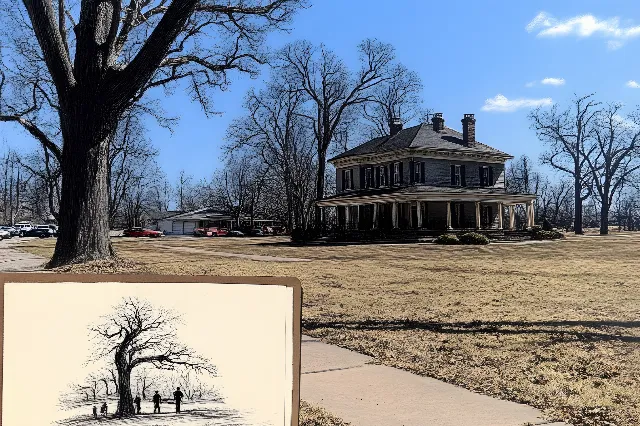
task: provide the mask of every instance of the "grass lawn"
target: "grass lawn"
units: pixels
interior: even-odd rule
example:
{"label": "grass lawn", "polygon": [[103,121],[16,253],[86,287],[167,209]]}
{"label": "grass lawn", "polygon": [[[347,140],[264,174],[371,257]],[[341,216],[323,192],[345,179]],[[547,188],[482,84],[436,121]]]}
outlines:
{"label": "grass lawn", "polygon": [[[290,247],[279,238],[222,239],[167,238],[156,240],[113,238],[117,252],[159,273],[228,275],[279,275],[300,277],[304,287],[303,332],[374,357],[377,362],[457,384],[478,392],[539,407],[552,419],[561,419],[579,425],[636,425],[640,416],[640,273],[637,266],[640,234],[617,233],[607,237],[592,236],[570,237],[562,241],[527,244],[496,244],[475,247],[441,246],[429,244]],[[206,251],[312,259],[308,262],[270,262],[215,256]],[[36,240],[20,247],[34,253],[50,256],[54,241]],[[191,252],[171,250],[175,247],[191,247]],[[111,272],[109,264],[97,271]],[[73,271],[86,271],[86,267],[76,267]]]}

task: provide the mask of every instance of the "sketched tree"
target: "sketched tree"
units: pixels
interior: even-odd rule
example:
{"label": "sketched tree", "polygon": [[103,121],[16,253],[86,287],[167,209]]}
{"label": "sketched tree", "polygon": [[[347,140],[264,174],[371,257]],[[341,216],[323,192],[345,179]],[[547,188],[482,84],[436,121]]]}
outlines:
{"label": "sketched tree", "polygon": [[112,357],[118,376],[119,401],[115,416],[122,417],[134,415],[134,407],[131,386],[132,373],[136,368],[150,367],[166,370],[174,370],[179,367],[215,375],[216,369],[208,360],[199,356],[192,350],[179,342],[175,332],[175,327],[180,321],[180,317],[170,311],[154,307],[147,302],[132,298],[125,298],[119,305],[115,306],[112,314],[106,316],[101,324],[90,328],[96,344],[96,358]]}

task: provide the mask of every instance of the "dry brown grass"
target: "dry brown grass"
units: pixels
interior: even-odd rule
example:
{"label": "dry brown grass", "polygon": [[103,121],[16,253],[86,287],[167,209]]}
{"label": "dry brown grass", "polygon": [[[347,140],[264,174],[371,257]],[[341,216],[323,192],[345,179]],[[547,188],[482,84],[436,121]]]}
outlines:
{"label": "dry brown grass", "polygon": [[332,415],[325,410],[321,408],[313,406],[301,400],[299,422],[300,420],[299,426],[349,426],[350,424]]}
{"label": "dry brown grass", "polygon": [[[284,239],[204,239],[166,238],[159,240],[113,239],[119,253],[161,273],[233,275],[282,275],[300,277],[304,290],[303,319],[305,332],[326,341],[373,356],[378,362],[451,382],[482,393],[529,404],[543,409],[549,418],[566,420],[577,425],[636,425],[640,416],[640,278],[637,265],[640,235],[622,233],[606,237],[589,236],[527,245],[497,244],[482,247],[436,246],[431,244],[294,247],[283,245]],[[310,262],[290,263],[265,262],[209,256],[206,250],[314,259]],[[54,242],[38,240],[23,247],[38,254],[50,254]],[[202,253],[182,253],[170,250],[175,245],[202,249]]]}

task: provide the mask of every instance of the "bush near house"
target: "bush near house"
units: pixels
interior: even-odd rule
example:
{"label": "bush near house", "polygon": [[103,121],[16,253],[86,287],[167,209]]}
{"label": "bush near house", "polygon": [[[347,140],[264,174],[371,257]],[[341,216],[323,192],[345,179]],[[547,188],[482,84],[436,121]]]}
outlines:
{"label": "bush near house", "polygon": [[434,243],[444,245],[453,245],[460,244],[460,241],[457,236],[449,234],[445,234],[438,236],[434,241]]}
{"label": "bush near house", "polygon": [[534,226],[531,230],[531,239],[536,240],[547,240],[560,239],[565,238],[563,233],[555,230],[543,230],[543,228],[539,226]]}
{"label": "bush near house", "polygon": [[490,240],[484,235],[477,233],[473,232],[469,232],[464,234],[459,237],[460,244],[471,245],[486,245],[490,243]]}

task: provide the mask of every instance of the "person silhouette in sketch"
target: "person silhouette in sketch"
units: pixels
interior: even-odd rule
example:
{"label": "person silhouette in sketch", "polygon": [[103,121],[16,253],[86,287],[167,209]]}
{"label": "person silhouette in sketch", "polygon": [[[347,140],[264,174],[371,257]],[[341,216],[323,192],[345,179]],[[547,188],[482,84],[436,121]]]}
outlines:
{"label": "person silhouette in sketch", "polygon": [[180,390],[180,387],[177,387],[177,390],[173,393],[176,406],[176,413],[180,413],[180,409],[181,399],[183,398],[183,394]]}
{"label": "person silhouette in sketch", "polygon": [[105,418],[107,415],[108,407],[106,401],[102,404],[101,408],[101,412]]}
{"label": "person silhouette in sketch", "polygon": [[97,419],[98,418],[97,409],[96,405],[93,405],[92,410],[94,419]]}
{"label": "person silhouette in sketch", "polygon": [[153,396],[154,410],[154,415],[156,412],[157,409],[157,413],[160,413],[160,404],[161,398],[157,390],[155,393]]}
{"label": "person silhouette in sketch", "polygon": [[136,408],[136,414],[140,414],[141,410],[141,399],[139,395],[139,393],[134,400],[134,401]]}

